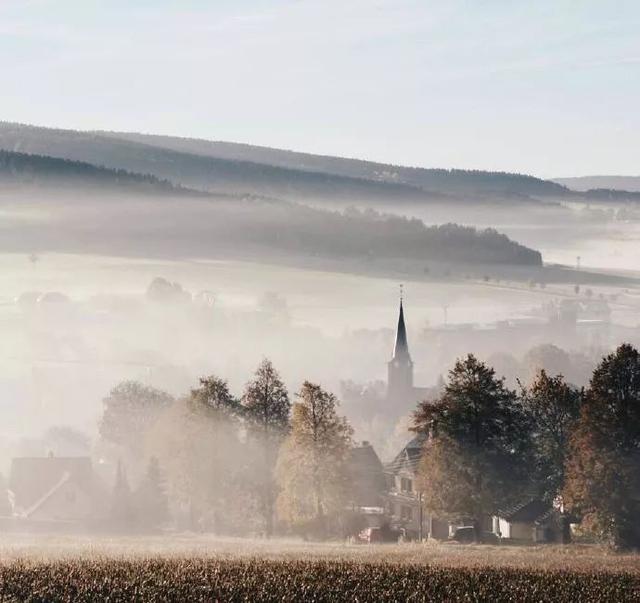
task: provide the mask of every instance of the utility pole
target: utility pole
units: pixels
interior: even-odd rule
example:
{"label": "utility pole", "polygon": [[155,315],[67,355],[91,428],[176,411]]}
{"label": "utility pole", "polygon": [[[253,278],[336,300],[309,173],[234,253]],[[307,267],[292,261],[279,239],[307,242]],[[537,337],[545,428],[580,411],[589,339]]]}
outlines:
{"label": "utility pole", "polygon": [[422,501],[423,495],[421,491],[420,491],[418,497],[419,495],[419,542],[423,542],[423,506]]}

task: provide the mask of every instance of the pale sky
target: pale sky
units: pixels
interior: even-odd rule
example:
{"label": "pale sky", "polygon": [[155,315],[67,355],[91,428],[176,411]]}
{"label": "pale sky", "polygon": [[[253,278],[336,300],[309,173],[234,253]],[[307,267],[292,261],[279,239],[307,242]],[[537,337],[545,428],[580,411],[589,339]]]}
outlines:
{"label": "pale sky", "polygon": [[0,120],[70,128],[126,130],[234,141],[428,167],[452,167],[520,171],[545,177],[593,174],[640,174],[640,2],[636,0],[439,0],[74,0],[0,0]]}

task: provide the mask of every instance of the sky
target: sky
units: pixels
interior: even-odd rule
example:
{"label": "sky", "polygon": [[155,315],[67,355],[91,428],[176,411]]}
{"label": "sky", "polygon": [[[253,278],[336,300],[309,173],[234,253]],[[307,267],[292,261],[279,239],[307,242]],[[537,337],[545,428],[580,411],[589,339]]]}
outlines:
{"label": "sky", "polygon": [[508,0],[105,0],[0,0],[0,120],[67,128],[123,130],[233,141],[415,166],[516,171],[545,177],[596,174],[640,175],[640,1],[540,0],[531,3]]}

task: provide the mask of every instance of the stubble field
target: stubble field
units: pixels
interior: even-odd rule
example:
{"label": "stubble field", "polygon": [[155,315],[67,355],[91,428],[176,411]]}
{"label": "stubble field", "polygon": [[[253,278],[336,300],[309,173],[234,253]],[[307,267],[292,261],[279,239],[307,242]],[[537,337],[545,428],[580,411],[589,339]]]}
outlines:
{"label": "stubble field", "polygon": [[205,537],[65,539],[27,538],[0,546],[0,601],[336,601],[538,601],[640,601],[640,558],[636,555],[614,555],[597,546],[537,547],[440,545],[356,546],[234,540],[213,540]]}

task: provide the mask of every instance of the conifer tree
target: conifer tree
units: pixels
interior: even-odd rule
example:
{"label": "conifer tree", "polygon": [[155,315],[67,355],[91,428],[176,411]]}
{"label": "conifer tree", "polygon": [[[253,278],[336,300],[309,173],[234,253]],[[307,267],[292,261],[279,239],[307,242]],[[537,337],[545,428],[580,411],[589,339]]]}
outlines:
{"label": "conifer tree", "polygon": [[122,462],[118,461],[116,474],[116,478],[112,494],[111,517],[114,527],[121,529],[128,529],[133,526],[135,518],[134,507],[130,488],[124,466]]}
{"label": "conifer tree", "polygon": [[149,461],[146,473],[141,481],[136,492],[136,506],[139,518],[146,527],[157,528],[169,519],[168,497],[165,488],[164,480],[157,457],[151,457]]}

